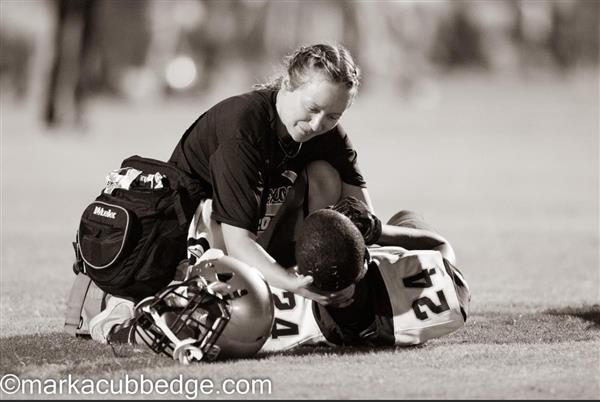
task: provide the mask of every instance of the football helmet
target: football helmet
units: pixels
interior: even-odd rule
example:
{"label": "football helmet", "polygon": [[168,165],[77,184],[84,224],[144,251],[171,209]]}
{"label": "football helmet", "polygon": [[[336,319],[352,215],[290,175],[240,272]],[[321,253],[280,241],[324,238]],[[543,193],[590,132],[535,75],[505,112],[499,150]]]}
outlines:
{"label": "football helmet", "polygon": [[214,250],[209,250],[197,263],[189,268],[187,278],[180,282],[174,282],[160,291],[155,296],[144,299],[136,307],[136,317],[134,323],[137,343],[145,343],[156,353],[163,353],[185,364],[193,361],[250,357],[258,352],[270,335],[274,319],[274,310],[271,292],[261,273],[257,270],[231,257],[226,256]]}

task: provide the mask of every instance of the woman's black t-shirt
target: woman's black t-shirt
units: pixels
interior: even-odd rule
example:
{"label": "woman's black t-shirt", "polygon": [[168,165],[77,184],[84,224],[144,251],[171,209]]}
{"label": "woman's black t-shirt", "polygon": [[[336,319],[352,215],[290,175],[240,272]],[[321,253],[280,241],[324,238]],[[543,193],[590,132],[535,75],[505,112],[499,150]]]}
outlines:
{"label": "woman's black t-shirt", "polygon": [[358,168],[356,152],[343,129],[339,126],[300,145],[292,140],[276,112],[275,103],[277,91],[269,90],[258,90],[223,100],[200,116],[184,134],[170,158],[178,167],[203,181],[213,201],[213,211],[212,218],[220,222],[244,229],[256,234],[260,228],[260,220],[265,214],[270,191],[283,178],[299,174],[310,161],[325,160],[338,171],[343,181],[349,184],[364,187],[365,182]]}

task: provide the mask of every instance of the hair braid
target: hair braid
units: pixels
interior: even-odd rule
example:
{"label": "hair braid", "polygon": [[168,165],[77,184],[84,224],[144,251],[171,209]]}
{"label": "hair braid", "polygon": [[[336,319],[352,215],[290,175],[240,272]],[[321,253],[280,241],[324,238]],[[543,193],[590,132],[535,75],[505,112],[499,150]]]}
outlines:
{"label": "hair braid", "polygon": [[354,61],[349,51],[344,47],[340,45],[318,44],[307,47],[302,46],[297,49],[291,54],[284,59],[285,72],[274,78],[269,83],[256,85],[257,88],[272,89],[280,89],[284,81],[289,82],[290,88],[293,90],[299,87],[306,82],[308,74],[312,71],[316,71],[322,74],[333,82],[344,84],[350,91],[357,92],[360,82],[360,69]]}

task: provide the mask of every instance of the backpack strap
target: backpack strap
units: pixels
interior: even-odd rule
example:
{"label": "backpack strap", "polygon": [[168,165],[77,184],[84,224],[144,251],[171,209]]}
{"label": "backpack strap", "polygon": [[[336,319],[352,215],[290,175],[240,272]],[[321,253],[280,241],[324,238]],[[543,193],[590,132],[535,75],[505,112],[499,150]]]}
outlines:
{"label": "backpack strap", "polygon": [[97,315],[105,308],[107,293],[103,292],[87,275],[80,273],[75,278],[68,298],[65,318],[64,331],[73,336],[89,336],[89,323],[90,319]]}
{"label": "backpack strap", "polygon": [[67,303],[64,331],[75,337],[77,332],[77,330],[81,328],[83,323],[82,320],[82,312],[86,296],[88,292],[91,283],[91,279],[86,275],[81,273],[76,276],[70,292]]}

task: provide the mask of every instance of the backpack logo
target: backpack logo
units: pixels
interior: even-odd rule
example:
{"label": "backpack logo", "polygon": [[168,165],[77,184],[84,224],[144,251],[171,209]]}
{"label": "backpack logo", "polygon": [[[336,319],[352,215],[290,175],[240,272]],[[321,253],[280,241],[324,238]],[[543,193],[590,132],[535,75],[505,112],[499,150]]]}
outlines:
{"label": "backpack logo", "polygon": [[97,206],[94,209],[93,214],[96,215],[112,219],[116,219],[116,213],[109,209],[110,210],[105,210],[104,208]]}

